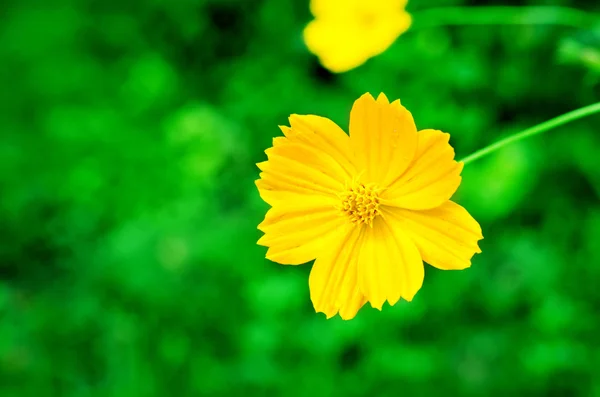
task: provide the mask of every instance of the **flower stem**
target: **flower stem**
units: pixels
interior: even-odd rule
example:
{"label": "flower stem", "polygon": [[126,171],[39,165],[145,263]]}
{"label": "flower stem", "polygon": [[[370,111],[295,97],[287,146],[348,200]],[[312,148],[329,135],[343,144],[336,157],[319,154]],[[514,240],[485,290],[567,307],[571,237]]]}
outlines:
{"label": "flower stem", "polygon": [[507,137],[501,140],[475,152],[461,160],[464,164],[468,164],[497,150],[511,143],[516,142],[529,137],[540,134],[567,123],[587,116],[596,113],[600,113],[600,102],[575,110],[527,129],[523,131]]}
{"label": "flower stem", "polygon": [[486,6],[458,7],[444,7],[428,9],[417,11],[413,14],[413,24],[410,30],[428,27],[455,25],[559,25],[575,27],[589,27],[599,23],[600,15],[572,8],[556,6]]}

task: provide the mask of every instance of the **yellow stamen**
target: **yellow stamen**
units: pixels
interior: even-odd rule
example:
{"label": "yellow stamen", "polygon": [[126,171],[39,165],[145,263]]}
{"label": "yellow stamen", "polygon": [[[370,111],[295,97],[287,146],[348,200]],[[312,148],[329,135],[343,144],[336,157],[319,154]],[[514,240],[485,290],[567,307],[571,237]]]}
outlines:
{"label": "yellow stamen", "polygon": [[346,186],[346,190],[338,195],[342,201],[340,209],[344,214],[348,216],[351,222],[358,225],[366,224],[372,227],[375,217],[381,214],[379,207],[380,206],[379,197],[380,190],[373,184],[364,185],[356,180],[354,180]]}

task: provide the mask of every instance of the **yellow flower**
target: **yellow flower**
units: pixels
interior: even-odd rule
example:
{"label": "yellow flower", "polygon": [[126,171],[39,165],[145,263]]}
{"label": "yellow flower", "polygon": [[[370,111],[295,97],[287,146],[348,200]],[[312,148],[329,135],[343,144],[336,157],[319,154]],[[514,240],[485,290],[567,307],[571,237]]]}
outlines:
{"label": "yellow flower", "polygon": [[308,24],[304,31],[304,40],[310,51],[319,57],[321,64],[332,72],[341,73],[360,66],[369,59],[385,51],[396,39],[400,35],[408,29],[411,23],[411,17],[405,10],[406,0],[311,0],[311,11],[315,19]]}
{"label": "yellow flower", "polygon": [[367,301],[380,310],[386,300],[393,306],[401,297],[410,302],[422,285],[424,274],[423,260],[437,268],[445,270],[468,268],[473,254],[481,252],[477,243],[482,237],[480,226],[464,208],[449,200],[460,184],[463,164],[454,160],[454,150],[449,144],[449,134],[429,129],[417,131],[412,115],[397,101],[390,103],[383,93],[376,99],[366,93],[355,102],[350,114],[349,136],[330,119],[312,115],[292,115],[289,120],[291,127],[280,127],[285,137],[274,137],[273,147],[265,150],[269,160],[258,164],[262,174],[256,183],[261,196],[272,207],[258,228],[266,234],[257,243],[268,247],[267,258],[278,263],[296,265],[316,259],[309,277],[310,296],[316,311],[325,313],[328,319],[338,313],[344,319],[351,319]]}

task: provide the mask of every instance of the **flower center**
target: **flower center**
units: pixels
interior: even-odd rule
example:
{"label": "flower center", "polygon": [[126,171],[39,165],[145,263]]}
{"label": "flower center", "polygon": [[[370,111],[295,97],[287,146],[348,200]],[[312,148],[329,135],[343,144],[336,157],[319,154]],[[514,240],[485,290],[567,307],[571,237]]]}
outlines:
{"label": "flower center", "polygon": [[353,223],[359,225],[366,224],[372,227],[376,216],[381,214],[379,208],[380,204],[378,195],[380,191],[375,185],[365,185],[355,181],[347,187],[346,191],[342,192],[340,196],[342,203],[340,208],[343,213],[346,214]]}

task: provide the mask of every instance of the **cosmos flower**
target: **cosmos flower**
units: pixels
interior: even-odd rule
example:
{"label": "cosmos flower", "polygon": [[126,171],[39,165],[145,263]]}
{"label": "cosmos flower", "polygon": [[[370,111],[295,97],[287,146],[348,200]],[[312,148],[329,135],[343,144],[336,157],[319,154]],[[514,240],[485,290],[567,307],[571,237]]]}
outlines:
{"label": "cosmos flower", "polygon": [[313,115],[290,115],[290,127],[280,127],[285,137],[274,137],[273,147],[266,150],[268,161],[257,164],[262,172],[256,182],[261,198],[272,206],[258,228],[265,233],[257,243],[268,248],[266,258],[281,264],[296,265],[315,260],[309,278],[310,296],[316,311],[325,313],[328,319],[338,313],[344,319],[351,319],[366,302],[380,310],[385,301],[393,305],[402,298],[410,302],[422,285],[424,276],[424,261],[437,268],[445,270],[468,268],[473,254],[481,252],[477,243],[482,237],[480,226],[463,207],[450,200],[460,183],[463,164],[454,160],[454,150],[449,144],[449,134],[429,129],[417,131],[411,113],[397,101],[390,103],[383,93],[375,100],[369,93],[356,100],[350,114],[349,135],[329,119]]}
{"label": "cosmos flower", "polygon": [[408,29],[411,23],[411,17],[405,10],[406,0],[311,0],[310,7],[315,19],[308,24],[304,31],[304,40],[309,50],[317,56],[324,67],[335,73],[341,73],[360,66],[369,59],[385,51],[396,39],[400,35]]}

